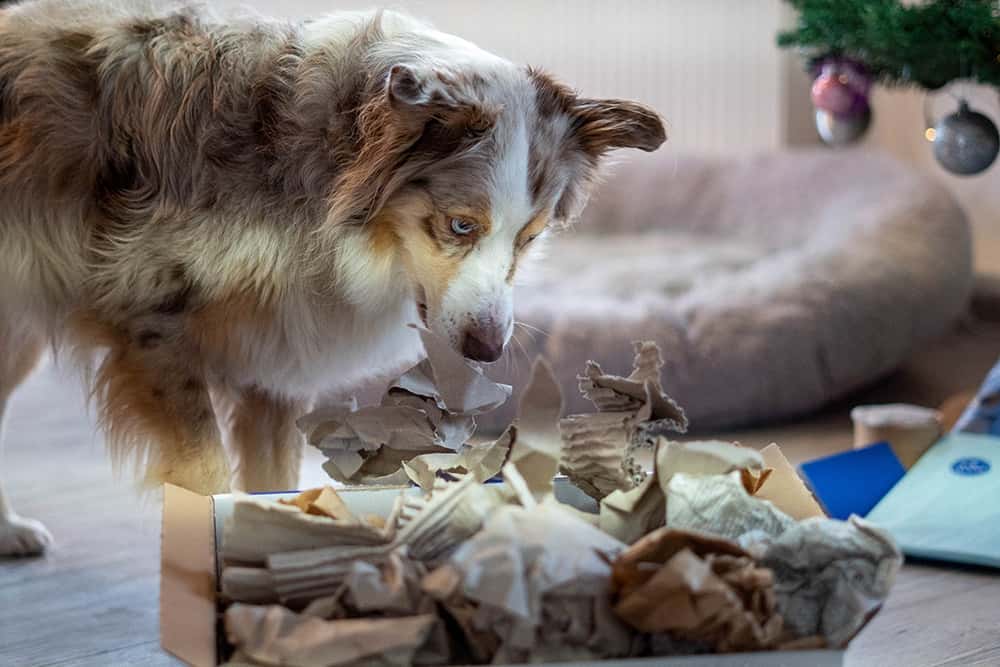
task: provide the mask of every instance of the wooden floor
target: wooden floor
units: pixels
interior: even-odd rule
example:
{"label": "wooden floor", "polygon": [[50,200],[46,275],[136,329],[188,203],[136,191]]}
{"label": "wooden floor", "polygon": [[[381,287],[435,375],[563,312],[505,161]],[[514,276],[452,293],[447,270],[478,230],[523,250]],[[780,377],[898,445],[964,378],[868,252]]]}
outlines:
{"label": "wooden floor", "polygon": [[[0,468],[15,506],[22,514],[43,520],[55,535],[56,545],[45,558],[0,561],[0,663],[2,667],[166,665],[179,664],[158,648],[157,609],[159,530],[159,498],[138,498],[127,481],[115,480],[84,404],[78,381],[49,364],[38,372],[13,398],[7,433],[7,451]],[[1000,665],[1000,577],[994,572],[923,564],[906,564],[885,608],[854,642],[848,652],[849,666]],[[955,391],[974,387],[1000,353],[1000,324],[968,328],[919,352],[903,371],[874,387],[857,400],[911,400],[933,405]],[[801,460],[850,446],[850,428],[845,403],[808,420],[765,430],[727,434],[755,446],[778,440],[792,460]],[[323,475],[315,455],[307,460],[307,484],[319,482]]]}

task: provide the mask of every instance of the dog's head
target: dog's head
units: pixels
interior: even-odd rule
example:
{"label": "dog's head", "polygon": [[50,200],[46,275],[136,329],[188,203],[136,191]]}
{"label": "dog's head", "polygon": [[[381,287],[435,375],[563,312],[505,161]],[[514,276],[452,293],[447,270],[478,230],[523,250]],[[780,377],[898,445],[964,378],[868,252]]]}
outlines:
{"label": "dog's head", "polygon": [[513,282],[517,269],[547,230],[570,222],[582,209],[601,157],[612,148],[629,147],[653,151],[666,139],[663,124],[655,111],[634,102],[582,98],[541,72],[484,56],[446,64],[419,61],[389,65],[380,86],[360,114],[362,145],[354,170],[346,174],[333,204],[338,216],[354,216],[364,227],[370,252],[392,260],[398,268],[397,278],[409,283],[423,322],[468,358],[488,362],[498,359],[513,332]]}

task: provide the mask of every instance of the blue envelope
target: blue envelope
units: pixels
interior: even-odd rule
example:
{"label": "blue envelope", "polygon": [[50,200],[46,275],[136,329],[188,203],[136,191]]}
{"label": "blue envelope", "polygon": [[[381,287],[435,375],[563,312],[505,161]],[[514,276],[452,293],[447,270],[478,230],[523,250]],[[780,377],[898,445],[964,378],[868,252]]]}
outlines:
{"label": "blue envelope", "polygon": [[1000,438],[978,434],[952,433],[930,448],[867,516],[868,520],[887,529],[897,541],[904,553],[911,556],[982,565],[1000,568]]}

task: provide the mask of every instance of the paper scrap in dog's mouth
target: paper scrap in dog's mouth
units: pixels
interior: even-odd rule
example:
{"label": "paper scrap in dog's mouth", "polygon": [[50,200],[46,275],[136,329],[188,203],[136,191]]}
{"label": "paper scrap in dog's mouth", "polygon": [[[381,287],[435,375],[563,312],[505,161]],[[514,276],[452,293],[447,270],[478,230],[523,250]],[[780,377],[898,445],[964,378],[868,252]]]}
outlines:
{"label": "paper scrap in dog's mouth", "polygon": [[300,419],[299,426],[306,434],[308,442],[321,450],[329,458],[324,468],[336,481],[352,484],[392,485],[413,482],[426,487],[438,473],[449,471],[472,474],[483,481],[498,474],[508,455],[512,439],[509,433],[488,444],[468,444],[475,431],[475,416],[496,409],[510,398],[512,388],[487,377],[480,366],[456,353],[447,340],[423,328],[418,328],[427,357],[391,383],[380,405],[356,409],[353,403],[320,409]]}
{"label": "paper scrap in dog's mouth", "polygon": [[512,392],[511,386],[494,382],[485,375],[480,365],[463,357],[454,350],[448,341],[424,328],[418,328],[427,358],[405,373],[390,386],[390,392],[394,389],[400,389],[415,395],[433,399],[441,410],[457,415],[475,415],[494,410],[508,400]]}

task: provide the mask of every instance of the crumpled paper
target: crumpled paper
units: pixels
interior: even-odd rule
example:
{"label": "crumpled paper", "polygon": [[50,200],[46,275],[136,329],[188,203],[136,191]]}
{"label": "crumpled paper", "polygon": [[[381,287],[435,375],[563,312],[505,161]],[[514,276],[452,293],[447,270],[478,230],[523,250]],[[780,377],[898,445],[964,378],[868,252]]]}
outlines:
{"label": "crumpled paper", "polygon": [[612,578],[616,601],[613,611],[633,628],[646,633],[670,633],[674,638],[707,643],[719,652],[768,649],[776,645],[782,633],[782,617],[776,610],[772,571],[757,564],[750,555],[733,542],[698,533],[662,528],[644,537],[619,556],[612,565]]}
{"label": "crumpled paper", "polygon": [[399,546],[405,545],[410,555],[417,560],[431,562],[446,557],[456,548],[479,531],[485,519],[495,508],[508,501],[503,488],[481,485],[473,476],[467,476],[456,482],[438,481],[429,496],[402,496],[400,502],[400,510],[396,519],[397,533],[394,545]]}
{"label": "crumpled paper", "polygon": [[616,491],[628,491],[642,484],[647,474],[635,457],[637,450],[652,447],[656,436],[671,431],[684,433],[688,424],[684,411],[662,390],[660,374],[663,363],[659,347],[651,341],[634,342],[635,354],[633,372],[627,377],[605,374],[597,362],[589,361],[579,380],[580,391],[597,407],[598,413],[570,415],[560,421],[563,443],[560,469],[574,484],[598,501]]}
{"label": "crumpled paper", "polygon": [[472,633],[493,630],[498,640],[494,662],[527,662],[545,659],[581,659],[629,655],[633,644],[631,635],[610,611],[608,594],[610,561],[625,547],[620,542],[551,504],[541,504],[528,508],[512,505],[501,506],[488,518],[480,532],[456,549],[441,572],[431,573],[436,580],[451,583],[438,586],[440,599],[449,599],[457,589],[473,608],[466,607],[466,624]]}
{"label": "crumpled paper", "polygon": [[773,540],[761,560],[761,564],[774,571],[778,606],[790,630],[797,636],[822,635],[831,647],[843,647],[864,625],[886,598],[902,563],[902,555],[888,532],[853,515],[847,522],[821,518],[812,518],[794,524]]}
{"label": "crumpled paper", "polygon": [[[669,484],[675,473],[696,476],[714,476],[735,471],[740,475],[741,482],[748,491],[755,492],[761,489],[770,475],[770,469],[765,467],[761,456],[757,451],[731,443],[716,441],[695,441],[683,443],[671,441],[661,436],[655,442],[653,472],[640,485],[628,491],[616,490],[600,501],[599,527],[627,543],[631,543],[652,530],[668,523],[667,498]],[[692,522],[701,520],[693,517]]]}
{"label": "crumpled paper", "polygon": [[355,547],[368,547],[388,544],[392,536],[383,528],[379,528],[352,515],[334,519],[301,511],[297,505],[274,502],[260,497],[236,493],[233,513],[224,527],[221,553],[224,561],[248,564],[263,564],[270,555],[278,552],[311,549],[333,544]]}
{"label": "crumpled paper", "polygon": [[[240,496],[224,537],[223,593],[231,599],[262,606],[239,605],[225,623],[239,659],[251,664],[310,664],[309,659],[379,664],[436,664],[589,660],[623,656],[843,645],[882,603],[901,560],[889,536],[861,521],[794,521],[816,511],[793,469],[773,447],[761,453],[728,442],[670,442],[662,433],[687,427],[683,412],[661,391],[659,349],[651,343],[637,344],[635,368],[628,378],[608,375],[591,362],[579,383],[599,412],[567,417],[556,430],[563,398],[548,366],[537,360],[516,420],[493,444],[469,445],[474,415],[491,408],[507,393],[464,362],[457,365],[449,346],[428,336],[428,359],[395,382],[379,407],[359,411],[343,405],[311,414],[301,422],[311,441],[329,454],[329,466],[351,480],[417,482],[424,493],[401,492],[390,516],[379,523],[353,516],[333,489],[314,489],[282,503]],[[551,479],[560,465],[601,501],[599,515],[588,517],[556,500]],[[644,446],[653,449],[653,473],[647,476],[633,456]],[[399,623],[407,624],[403,637],[382,637],[377,653],[368,645],[374,632],[395,634]],[[282,613],[261,605],[277,601],[287,606]],[[501,484],[479,483],[501,472]]]}
{"label": "crumpled paper", "polygon": [[412,481],[428,489],[437,474],[442,471],[473,475],[482,482],[496,475],[506,460],[510,444],[510,437],[502,437],[491,443],[468,444],[475,431],[474,416],[499,407],[510,395],[512,388],[492,381],[484,375],[481,368],[453,351],[447,341],[421,328],[420,333],[428,357],[391,384],[380,405],[356,409],[350,404],[322,408],[301,418],[298,423],[309,443],[320,449],[328,458],[324,468],[336,481],[353,484],[401,485]]}
{"label": "crumpled paper", "polygon": [[695,530],[737,541],[746,546],[768,540],[781,534],[793,525],[794,521],[769,502],[752,497],[746,490],[740,472],[734,471],[727,474],[701,476],[684,473],[677,473],[671,476],[666,488],[666,525],[672,528]]}
{"label": "crumpled paper", "polygon": [[224,624],[228,641],[239,650],[240,660],[249,660],[255,664],[294,667],[331,667],[362,664],[407,666],[413,664],[416,655],[438,622],[436,615],[428,614],[399,618],[370,618],[327,621],[313,616],[298,614],[278,605],[260,606],[237,603],[230,606],[224,614]]}

